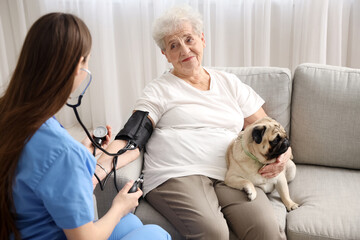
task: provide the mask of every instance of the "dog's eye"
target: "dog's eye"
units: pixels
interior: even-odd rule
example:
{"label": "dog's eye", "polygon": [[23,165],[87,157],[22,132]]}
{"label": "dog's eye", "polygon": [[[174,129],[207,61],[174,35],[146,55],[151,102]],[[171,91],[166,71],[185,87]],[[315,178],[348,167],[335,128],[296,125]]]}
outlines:
{"label": "dog's eye", "polygon": [[270,144],[273,148],[275,146],[280,142],[281,138],[278,134],[277,136],[274,140],[270,142]]}

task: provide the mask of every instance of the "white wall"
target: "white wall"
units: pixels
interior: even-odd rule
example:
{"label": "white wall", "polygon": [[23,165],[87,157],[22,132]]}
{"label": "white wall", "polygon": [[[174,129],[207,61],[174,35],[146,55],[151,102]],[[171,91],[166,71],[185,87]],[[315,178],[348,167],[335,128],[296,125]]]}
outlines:
{"label": "white wall", "polygon": [[[297,65],[304,62],[310,62],[360,68],[360,0],[206,0],[0,0],[0,86],[5,86],[14,67],[27,30],[35,20],[43,14],[53,11],[61,11],[73,13],[83,19],[90,29],[93,37],[93,45],[92,56],[89,68],[92,72],[94,80],[80,111],[89,129],[101,124],[111,124],[116,131],[123,125],[131,113],[134,104],[147,82],[164,72],[170,66],[155,45],[151,36],[151,25],[154,19],[171,6],[186,3],[199,11],[204,16],[204,32],[206,40],[206,47],[204,53],[204,66],[278,66],[294,70]],[[72,112],[66,108],[57,116],[66,127],[72,127],[75,123]]]}

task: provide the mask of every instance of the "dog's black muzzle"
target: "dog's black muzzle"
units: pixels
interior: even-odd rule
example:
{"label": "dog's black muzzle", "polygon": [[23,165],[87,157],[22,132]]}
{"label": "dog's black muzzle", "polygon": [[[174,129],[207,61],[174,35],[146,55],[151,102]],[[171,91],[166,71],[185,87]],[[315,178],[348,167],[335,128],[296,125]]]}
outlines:
{"label": "dog's black muzzle", "polygon": [[269,150],[268,154],[266,155],[269,161],[270,160],[276,158],[287,151],[290,146],[290,142],[288,138],[281,138],[279,135],[276,139],[270,142],[271,147]]}

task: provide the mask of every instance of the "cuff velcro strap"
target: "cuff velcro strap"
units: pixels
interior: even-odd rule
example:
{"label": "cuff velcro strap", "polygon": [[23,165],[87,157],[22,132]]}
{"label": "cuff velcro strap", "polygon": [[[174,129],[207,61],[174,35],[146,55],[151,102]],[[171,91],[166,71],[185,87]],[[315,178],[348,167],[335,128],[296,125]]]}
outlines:
{"label": "cuff velcro strap", "polygon": [[147,117],[149,113],[147,112],[141,111],[137,111],[132,114],[132,115],[128,120],[124,126],[124,128],[116,135],[115,140],[124,140],[131,141],[137,147],[141,150],[142,150],[145,145],[150,137],[152,133],[153,129],[152,123],[148,117]]}

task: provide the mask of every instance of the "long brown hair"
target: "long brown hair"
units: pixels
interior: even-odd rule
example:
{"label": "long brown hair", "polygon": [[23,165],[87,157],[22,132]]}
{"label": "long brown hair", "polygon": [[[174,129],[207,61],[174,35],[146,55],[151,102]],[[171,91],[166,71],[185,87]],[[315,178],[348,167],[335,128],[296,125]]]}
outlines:
{"label": "long brown hair", "polygon": [[91,48],[91,36],[89,30],[82,20],[71,14],[59,13],[49,13],[38,19],[31,27],[25,39],[17,64],[4,95],[0,99],[0,199],[0,239],[7,239],[12,232],[17,240],[21,238],[15,224],[16,212],[12,196],[12,188],[15,172],[20,155],[26,143],[46,120],[54,115],[66,102],[71,92],[77,67],[81,58],[89,55]]}

